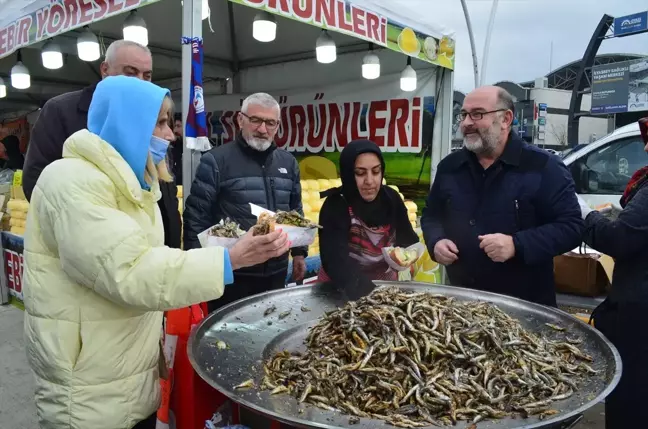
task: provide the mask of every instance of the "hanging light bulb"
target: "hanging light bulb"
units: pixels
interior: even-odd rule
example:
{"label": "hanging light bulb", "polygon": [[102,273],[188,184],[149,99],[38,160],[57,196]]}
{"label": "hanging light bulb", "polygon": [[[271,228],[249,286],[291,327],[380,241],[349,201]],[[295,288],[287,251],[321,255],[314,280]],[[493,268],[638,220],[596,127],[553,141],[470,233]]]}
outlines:
{"label": "hanging light bulb", "polygon": [[0,76],[0,98],[2,98],[6,97],[7,93],[7,88],[5,84],[3,79]]}
{"label": "hanging light bulb", "polygon": [[276,36],[276,32],[277,26],[276,21],[273,15],[265,11],[261,11],[254,17],[253,28],[253,38],[261,42],[270,42],[275,40]]}
{"label": "hanging light bulb", "polygon": [[400,79],[400,88],[402,91],[409,92],[415,91],[417,87],[417,76],[416,71],[412,68],[411,63],[411,57],[408,57],[407,64],[406,68],[402,71]]}
{"label": "hanging light bulb", "polygon": [[61,52],[60,46],[56,43],[50,40],[43,46],[41,54],[42,63],[45,68],[52,69],[60,69],[63,65],[63,56]]}
{"label": "hanging light bulb", "polygon": [[124,22],[123,27],[123,39],[135,42],[144,46],[148,46],[148,31],[144,19],[137,15],[134,9],[129,15]]}
{"label": "hanging light bulb", "polygon": [[363,78],[368,79],[377,79],[380,75],[380,61],[378,56],[374,54],[372,49],[371,52],[364,56],[363,60],[362,69],[362,74]]}
{"label": "hanging light bulb", "polygon": [[11,70],[11,83],[14,88],[19,89],[25,89],[29,88],[31,84],[30,75],[28,70],[26,66],[22,63],[22,54],[20,49],[17,54],[17,62]]}
{"label": "hanging light bulb", "polygon": [[326,30],[322,30],[321,34],[318,38],[316,42],[316,57],[318,62],[323,63],[333,63],[336,59],[336,46],[334,41],[331,37]]}
{"label": "hanging light bulb", "polygon": [[210,14],[209,1],[207,0],[202,0],[202,20],[209,18]]}
{"label": "hanging light bulb", "polygon": [[85,27],[85,30],[81,33],[77,39],[77,53],[79,58],[84,61],[90,62],[98,60],[100,57],[100,48],[99,43],[97,38],[91,30],[87,27]]}

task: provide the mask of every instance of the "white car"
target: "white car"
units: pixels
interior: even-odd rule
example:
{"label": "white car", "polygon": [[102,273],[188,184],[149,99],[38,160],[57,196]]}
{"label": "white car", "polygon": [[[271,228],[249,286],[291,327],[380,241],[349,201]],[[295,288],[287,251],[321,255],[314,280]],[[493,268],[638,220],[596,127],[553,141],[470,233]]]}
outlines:
{"label": "white car", "polygon": [[644,150],[644,145],[637,122],[619,128],[610,134],[569,153],[563,160],[571,171],[576,187],[577,193],[592,207],[605,203],[618,203],[629,180],[638,169],[648,165],[648,155]]}

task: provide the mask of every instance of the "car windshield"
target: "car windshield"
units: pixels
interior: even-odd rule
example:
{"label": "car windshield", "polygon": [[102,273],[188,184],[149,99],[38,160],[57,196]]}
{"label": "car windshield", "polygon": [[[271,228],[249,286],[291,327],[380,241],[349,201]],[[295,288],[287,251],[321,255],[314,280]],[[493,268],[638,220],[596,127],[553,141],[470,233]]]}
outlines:
{"label": "car windshield", "polygon": [[585,144],[577,144],[577,145],[571,148],[569,148],[565,150],[560,153],[561,158],[565,158],[570,154],[575,152],[579,150],[583,147],[587,145]]}

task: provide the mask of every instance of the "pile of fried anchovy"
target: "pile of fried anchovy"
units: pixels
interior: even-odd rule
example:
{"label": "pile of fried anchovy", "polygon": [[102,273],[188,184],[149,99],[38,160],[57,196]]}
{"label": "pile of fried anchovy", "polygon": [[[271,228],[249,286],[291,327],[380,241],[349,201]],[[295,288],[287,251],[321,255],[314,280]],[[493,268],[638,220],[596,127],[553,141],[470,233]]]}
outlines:
{"label": "pile of fried anchovy", "polygon": [[209,234],[216,237],[231,238],[240,238],[246,231],[241,230],[238,224],[232,221],[228,218],[211,228]]}
{"label": "pile of fried anchovy", "polygon": [[286,211],[277,211],[276,216],[276,223],[278,224],[289,225],[298,227],[311,228],[319,228],[320,226],[307,219],[302,216],[296,211],[284,212]]}
{"label": "pile of fried anchovy", "polygon": [[[443,426],[456,424],[460,419],[475,423],[483,419],[537,415],[541,418],[557,414],[557,410],[551,408],[553,402],[569,398],[577,389],[577,380],[584,375],[599,373],[587,364],[593,359],[574,346],[582,340],[566,337],[559,341],[548,340],[525,330],[519,322],[492,304],[478,301],[466,302],[424,292],[406,292],[394,287],[384,287],[375,290],[371,295],[325,315],[306,337],[306,353],[280,352],[264,364],[265,376],[260,388],[294,395],[302,403],[306,402],[328,410],[339,410],[351,415],[350,423],[357,423],[360,417],[378,418],[398,427],[423,427],[432,424]],[[559,326],[547,324],[553,330],[564,330]]]}

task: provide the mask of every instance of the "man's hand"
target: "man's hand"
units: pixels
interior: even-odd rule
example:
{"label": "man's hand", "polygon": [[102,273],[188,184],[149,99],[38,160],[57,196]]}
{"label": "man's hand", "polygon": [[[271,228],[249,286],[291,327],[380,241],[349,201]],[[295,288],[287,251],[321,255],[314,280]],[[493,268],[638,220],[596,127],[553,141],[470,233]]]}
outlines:
{"label": "man's hand", "polygon": [[297,282],[303,280],[305,276],[306,272],[306,265],[304,256],[293,256],[292,263],[293,264],[292,271],[292,276],[293,280]]}
{"label": "man's hand", "polygon": [[442,239],[435,244],[434,251],[434,260],[443,265],[449,265],[458,260],[458,255],[459,251],[455,243],[450,240],[446,239]]}
{"label": "man's hand", "polygon": [[480,248],[485,251],[489,258],[495,262],[505,262],[514,257],[515,253],[515,246],[513,241],[513,237],[508,235],[498,233],[496,234],[490,234],[478,237],[480,241]]}
{"label": "man's hand", "polygon": [[266,235],[254,236],[250,233],[245,234],[229,251],[230,261],[233,270],[256,265],[263,263],[272,258],[280,256],[288,252],[290,245],[287,234],[280,230],[277,230]]}

